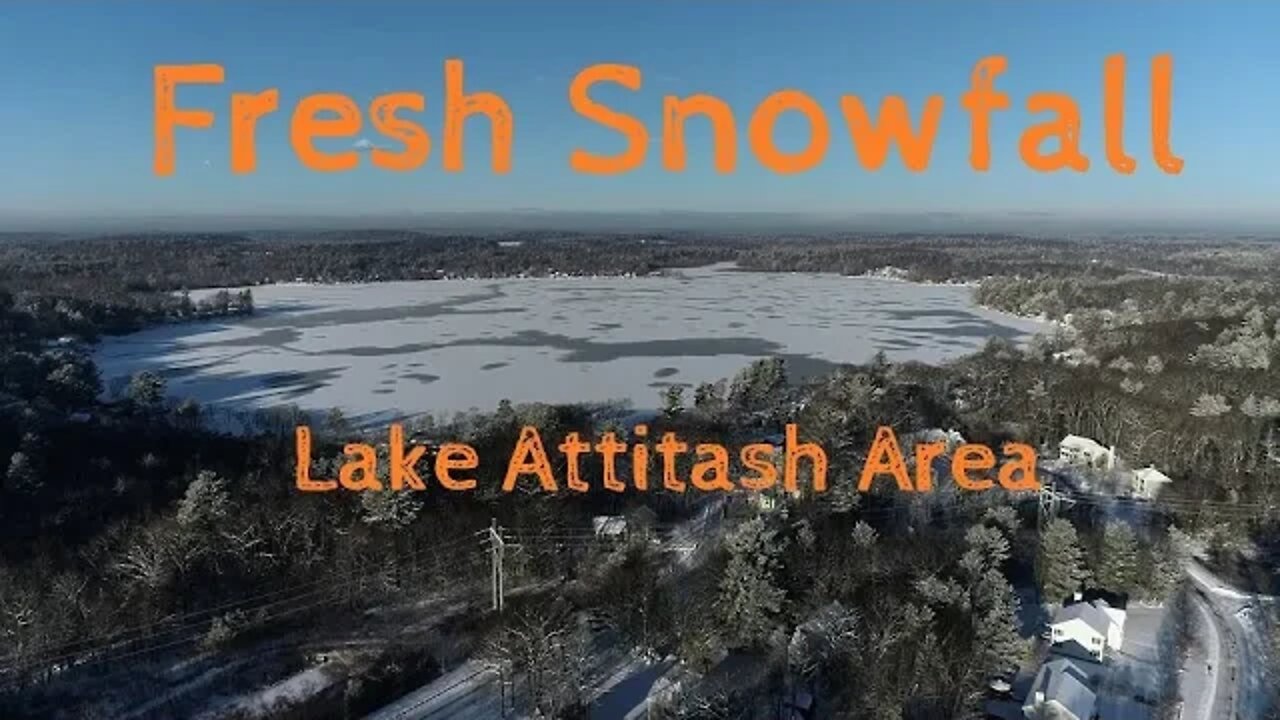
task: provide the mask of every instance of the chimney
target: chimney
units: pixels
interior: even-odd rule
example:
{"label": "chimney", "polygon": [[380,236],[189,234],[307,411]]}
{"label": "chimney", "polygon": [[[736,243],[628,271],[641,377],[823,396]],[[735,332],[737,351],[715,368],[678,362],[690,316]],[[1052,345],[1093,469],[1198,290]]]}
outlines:
{"label": "chimney", "polygon": [[1043,705],[1045,701],[1045,693],[1041,690],[1037,690],[1034,695],[1035,705],[1038,706]]}
{"label": "chimney", "polygon": [[1108,449],[1107,462],[1106,464],[1107,470],[1112,470],[1115,466],[1115,446],[1111,445]]}
{"label": "chimney", "polygon": [[1073,594],[1073,602],[1081,602],[1083,599],[1083,594],[1080,590],[1076,590]]}

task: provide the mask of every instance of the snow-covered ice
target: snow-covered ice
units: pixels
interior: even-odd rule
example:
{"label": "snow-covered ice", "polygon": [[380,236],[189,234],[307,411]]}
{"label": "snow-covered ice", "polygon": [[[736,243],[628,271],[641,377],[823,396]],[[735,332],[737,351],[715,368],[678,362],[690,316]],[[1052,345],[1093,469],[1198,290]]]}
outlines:
{"label": "snow-covered ice", "polygon": [[337,407],[353,418],[494,409],[499,401],[592,402],[626,399],[638,408],[656,408],[661,390],[671,384],[690,385],[730,377],[755,359],[773,355],[786,357],[793,375],[803,377],[845,362],[864,362],[881,349],[892,360],[944,361],[976,350],[992,335],[1020,340],[1044,325],[975,307],[971,288],[832,274],[756,273],[713,267],[635,278],[551,278],[431,281],[328,285],[284,284],[252,288],[258,313],[245,319],[171,325],[102,341],[96,356],[109,389],[140,369],[159,369],[167,375],[171,394],[230,409],[250,409],[291,403],[312,411]]}

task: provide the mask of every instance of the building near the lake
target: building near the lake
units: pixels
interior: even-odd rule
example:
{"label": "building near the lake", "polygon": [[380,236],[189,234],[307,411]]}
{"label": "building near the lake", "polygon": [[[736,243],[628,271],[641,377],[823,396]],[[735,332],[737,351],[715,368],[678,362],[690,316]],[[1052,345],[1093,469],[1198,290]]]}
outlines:
{"label": "building near the lake", "polygon": [[1103,470],[1109,470],[1114,469],[1116,460],[1115,448],[1105,446],[1093,439],[1075,435],[1067,435],[1059,444],[1059,458],[1063,463],[1074,466]]}
{"label": "building near the lake", "polygon": [[1023,714],[1028,718],[1058,717],[1068,720],[1092,720],[1095,714],[1101,666],[1088,662],[1066,657],[1057,657],[1044,663],[1037,674],[1023,706]]}
{"label": "building near the lake", "polygon": [[1131,480],[1133,496],[1148,500],[1155,500],[1164,487],[1171,483],[1172,479],[1153,467],[1149,466],[1132,472]]}
{"label": "building near the lake", "polygon": [[1098,590],[1078,593],[1056,611],[1050,624],[1052,642],[1054,646],[1074,645],[1084,649],[1093,657],[1100,660],[1108,653],[1118,651],[1123,643],[1124,626],[1127,614],[1127,597]]}
{"label": "building near the lake", "polygon": [[596,516],[592,518],[592,523],[595,536],[601,538],[619,538],[624,537],[627,533],[627,519],[622,516]]}

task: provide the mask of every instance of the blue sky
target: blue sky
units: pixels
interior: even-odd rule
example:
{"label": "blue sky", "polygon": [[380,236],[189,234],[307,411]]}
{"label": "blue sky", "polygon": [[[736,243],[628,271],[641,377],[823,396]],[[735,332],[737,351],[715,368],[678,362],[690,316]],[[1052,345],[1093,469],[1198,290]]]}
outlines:
{"label": "blue sky", "polygon": [[[352,2],[9,3],[0,6],[0,217],[292,213],[367,213],[446,210],[769,210],[821,213],[956,211],[983,212],[1031,211],[1125,217],[1169,214],[1280,217],[1280,42],[1280,3],[814,2],[810,3],[678,2]],[[624,62],[642,68],[645,87],[638,93],[603,87],[594,96],[644,120],[657,138],[663,94],[712,93],[733,105],[739,128],[739,170],[731,176],[715,174],[706,121],[690,124],[688,171],[664,172],[656,144],[642,169],[618,177],[578,176],[567,165],[575,146],[606,154],[622,149],[621,137],[573,113],[566,88],[576,71],[597,62]],[[303,169],[288,143],[288,113],[304,94],[343,91],[364,107],[378,94],[405,89],[425,93],[428,109],[419,119],[433,138],[429,162],[415,173],[388,173],[368,166],[343,174],[319,174]],[[887,93],[904,95],[917,118],[925,96],[942,93],[946,102],[929,172],[916,176],[903,169],[895,151],[885,169],[871,174],[859,167],[838,107],[841,94],[857,94],[874,108]],[[758,166],[745,141],[747,120],[758,101],[783,87],[805,91],[821,103],[832,126],[832,142],[823,165],[803,175],[779,177]],[[467,88],[498,92],[515,114],[514,170],[504,177],[489,171],[487,122],[468,123],[465,173],[446,174],[440,166],[443,64],[446,57],[465,60]],[[181,89],[178,104],[215,110],[217,125],[209,131],[178,130],[177,173],[165,179],[152,175],[152,67],[158,63],[220,62],[228,80],[221,87]],[[1043,175],[1024,168],[1017,154],[1018,136],[1033,118],[1024,108],[1027,95],[1040,90],[1070,92],[1083,116],[1082,145],[1094,165],[1087,174]],[[973,63],[991,53],[1007,55],[1010,69],[997,82],[1014,104],[992,122],[993,170],[979,175],[968,167],[969,118],[958,105]],[[1140,164],[1134,176],[1116,176],[1106,165],[1101,142],[1101,79],[1103,58],[1118,51],[1129,58],[1126,146]],[[239,177],[229,172],[228,102],[232,91],[252,92],[279,87],[282,110],[259,123],[259,172]],[[1181,176],[1164,176],[1150,160],[1148,106],[1149,58],[1160,53],[1174,54],[1173,147],[1187,162]],[[808,138],[804,121],[791,116],[777,125],[778,146],[798,150]]]}

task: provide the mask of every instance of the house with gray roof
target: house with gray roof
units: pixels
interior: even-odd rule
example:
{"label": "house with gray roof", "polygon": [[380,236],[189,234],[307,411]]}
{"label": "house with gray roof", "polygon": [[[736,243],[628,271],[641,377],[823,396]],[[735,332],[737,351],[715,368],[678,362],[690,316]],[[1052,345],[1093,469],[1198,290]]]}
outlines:
{"label": "house with gray roof", "polygon": [[1073,642],[1084,648],[1095,658],[1101,660],[1108,650],[1118,651],[1123,641],[1124,610],[1111,607],[1105,600],[1097,599],[1090,601],[1082,601],[1067,605],[1056,611],[1050,624],[1051,632],[1051,641],[1055,646]]}
{"label": "house with gray roof", "polygon": [[1023,707],[1023,715],[1031,720],[1052,718],[1066,720],[1093,720],[1096,716],[1097,690],[1100,680],[1101,667],[1097,664],[1064,657],[1059,657],[1043,663],[1030,689]]}

